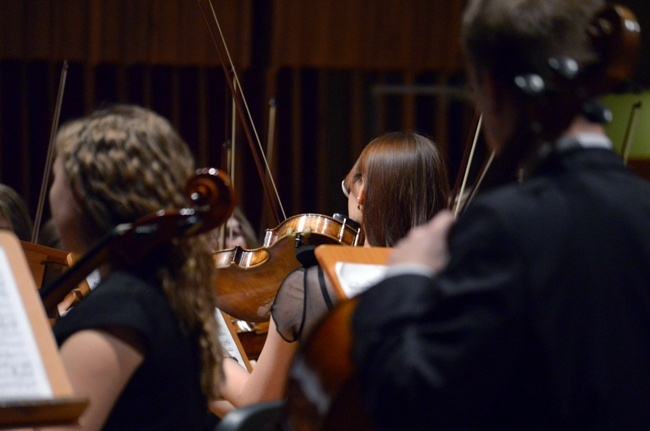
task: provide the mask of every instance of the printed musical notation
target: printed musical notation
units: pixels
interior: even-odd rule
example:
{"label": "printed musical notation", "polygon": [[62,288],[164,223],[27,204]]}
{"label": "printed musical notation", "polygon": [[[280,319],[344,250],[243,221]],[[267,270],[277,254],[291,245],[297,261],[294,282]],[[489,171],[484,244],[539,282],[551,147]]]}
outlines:
{"label": "printed musical notation", "polygon": [[219,339],[222,346],[227,353],[239,363],[242,367],[246,368],[246,365],[241,353],[234,339],[232,334],[229,330],[225,321],[224,316],[220,310],[216,308],[216,317],[218,322],[219,330]]}
{"label": "printed musical notation", "polygon": [[11,267],[5,250],[0,247],[0,401],[26,399],[24,400],[51,398],[53,394],[41,356]]}

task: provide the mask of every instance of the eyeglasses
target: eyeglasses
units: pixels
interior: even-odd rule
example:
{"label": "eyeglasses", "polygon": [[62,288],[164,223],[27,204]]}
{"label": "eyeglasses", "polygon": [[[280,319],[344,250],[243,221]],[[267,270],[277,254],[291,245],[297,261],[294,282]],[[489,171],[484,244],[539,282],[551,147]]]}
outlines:
{"label": "eyeglasses", "polygon": [[350,192],[348,188],[346,187],[345,182],[345,178],[341,183],[342,191],[345,197],[348,198],[349,198],[349,192]]}

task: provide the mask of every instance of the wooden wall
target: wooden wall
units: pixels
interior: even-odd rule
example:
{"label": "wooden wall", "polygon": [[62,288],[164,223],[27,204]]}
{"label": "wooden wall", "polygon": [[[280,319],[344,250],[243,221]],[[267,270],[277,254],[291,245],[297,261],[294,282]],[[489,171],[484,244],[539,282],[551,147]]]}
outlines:
{"label": "wooden wall", "polygon": [[[365,144],[375,135],[394,129],[415,129],[434,137],[448,152],[451,164],[455,164],[466,135],[472,110],[464,97],[461,58],[457,43],[459,18],[465,0],[212,0],[264,151],[273,134],[272,170],[286,214],[346,212],[346,204],[338,186]],[[221,167],[225,160],[223,144],[231,138],[232,105],[221,65],[208,29],[217,30],[211,15],[206,22],[200,10],[210,10],[209,0],[0,0],[0,181],[18,189],[35,213],[41,184],[62,62],[66,59],[69,64],[60,122],[87,114],[102,103],[135,103],[150,107],[170,119],[194,151],[200,165]],[[236,169],[234,175],[240,203],[255,225],[262,229],[275,226],[264,207],[259,177],[254,168],[251,153],[239,124],[236,128]],[[274,128],[269,127],[269,103],[275,102]],[[425,87],[427,94],[416,93]]]}
{"label": "wooden wall", "polygon": [[[337,186],[369,139],[383,132],[398,129],[418,130],[435,138],[448,154],[452,178],[467,136],[472,109],[465,96],[461,56],[457,42],[460,16],[465,0],[211,0],[252,115],[248,126],[254,126],[262,148],[254,151],[269,152],[268,143],[273,142],[270,164],[286,214],[345,212],[345,201]],[[208,0],[0,0],[0,181],[18,189],[34,213],[39,197],[62,62],[67,59],[69,66],[60,121],[85,115],[103,103],[137,103],[153,109],[170,119],[194,151],[200,166],[225,166],[224,144],[231,140],[233,108],[226,81],[210,32],[218,33]],[[262,187],[241,124],[237,122],[234,178],[242,207],[259,229],[276,226],[262,198]],[[649,22],[649,6],[643,1],[624,0],[638,15],[644,29]],[[646,70],[648,46],[643,46],[637,81],[643,86],[649,85]],[[273,128],[269,126],[271,100],[274,104]]]}

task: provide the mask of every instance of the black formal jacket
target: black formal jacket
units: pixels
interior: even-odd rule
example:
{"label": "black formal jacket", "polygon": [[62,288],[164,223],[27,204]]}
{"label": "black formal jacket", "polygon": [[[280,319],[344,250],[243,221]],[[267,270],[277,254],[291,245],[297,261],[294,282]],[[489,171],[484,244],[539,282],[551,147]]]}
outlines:
{"label": "black formal jacket", "polygon": [[500,187],[476,198],[452,229],[449,240],[451,259],[446,269],[433,278],[412,274],[392,277],[366,292],[361,298],[353,319],[355,343],[354,357],[363,385],[363,396],[380,429],[396,430],[650,430],[650,184],[629,172],[615,153],[605,149],[576,148],[549,156],[536,176],[520,183]]}

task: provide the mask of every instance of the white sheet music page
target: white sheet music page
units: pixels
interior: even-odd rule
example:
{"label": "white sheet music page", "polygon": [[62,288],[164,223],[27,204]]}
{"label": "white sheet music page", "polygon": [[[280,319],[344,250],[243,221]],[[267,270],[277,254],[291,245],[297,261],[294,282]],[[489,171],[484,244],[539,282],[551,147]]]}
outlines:
{"label": "white sheet music page", "polygon": [[36,341],[33,331],[25,310],[12,269],[10,265],[4,248],[0,248],[0,401],[11,401],[45,399],[52,398],[53,392]]}
{"label": "white sheet music page", "polygon": [[369,264],[342,262],[335,263],[335,271],[342,289],[349,299],[363,292],[373,285],[382,280],[387,269],[386,265]]}
{"label": "white sheet music page", "polygon": [[243,358],[230,331],[229,330],[224,319],[224,316],[219,309],[216,309],[216,317],[218,322],[219,330],[219,337],[220,343],[224,350],[238,362],[242,367],[246,368],[246,366]]}

